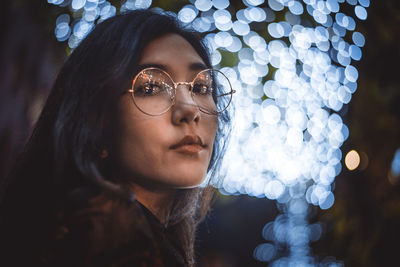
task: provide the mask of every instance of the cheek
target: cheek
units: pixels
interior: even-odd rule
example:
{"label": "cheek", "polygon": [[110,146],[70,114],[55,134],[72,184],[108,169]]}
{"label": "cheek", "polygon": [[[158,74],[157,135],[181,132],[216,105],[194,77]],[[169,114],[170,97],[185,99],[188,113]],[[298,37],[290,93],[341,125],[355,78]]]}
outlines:
{"label": "cheek", "polygon": [[162,174],[163,168],[164,153],[162,144],[160,139],[154,138],[152,131],[145,132],[142,135],[139,131],[144,130],[139,127],[123,133],[119,142],[117,160],[120,169],[118,171],[122,176],[123,179],[138,182],[147,180],[149,182]]}
{"label": "cheek", "polygon": [[119,169],[117,171],[129,176],[141,171],[139,170],[145,166],[149,166],[157,157],[159,146],[156,145],[160,140],[154,136],[158,131],[156,126],[160,123],[150,121],[148,117],[144,117],[142,113],[135,108],[131,98],[123,98],[120,104],[119,117],[116,141],[115,159]]}
{"label": "cheek", "polygon": [[125,163],[132,162],[128,165],[132,168],[138,168],[143,167],[143,163],[148,166],[160,159],[163,148],[163,144],[165,143],[164,137],[159,126],[163,124],[156,121],[152,123],[135,123],[135,121],[129,121],[130,124],[121,129],[121,134],[118,143],[121,159]]}

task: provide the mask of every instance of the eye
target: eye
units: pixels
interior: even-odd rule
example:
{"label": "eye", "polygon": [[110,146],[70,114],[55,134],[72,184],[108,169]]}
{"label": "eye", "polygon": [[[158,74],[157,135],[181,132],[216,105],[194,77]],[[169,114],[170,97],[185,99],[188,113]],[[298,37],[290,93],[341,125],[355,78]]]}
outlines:
{"label": "eye", "polygon": [[152,82],[147,82],[149,83],[146,83],[137,87],[135,91],[135,95],[138,96],[153,96],[158,94],[163,91],[163,90],[162,86],[156,83]]}
{"label": "eye", "polygon": [[204,83],[196,83],[193,85],[192,92],[198,95],[212,95],[213,91],[213,88],[210,86]]}

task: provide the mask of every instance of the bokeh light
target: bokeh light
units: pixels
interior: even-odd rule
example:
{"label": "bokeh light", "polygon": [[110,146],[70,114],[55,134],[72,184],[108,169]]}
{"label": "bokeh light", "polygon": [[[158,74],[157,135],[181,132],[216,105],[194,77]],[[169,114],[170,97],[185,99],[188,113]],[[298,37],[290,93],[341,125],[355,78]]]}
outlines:
{"label": "bokeh light", "polygon": [[397,149],[394,155],[394,157],[391,165],[391,169],[392,173],[396,175],[396,176],[400,176],[400,149]]}
{"label": "bokeh light", "polygon": [[358,152],[354,150],[352,150],[348,152],[345,157],[345,164],[347,168],[351,171],[357,169],[360,163],[360,156]]}
{"label": "bokeh light", "polygon": [[398,149],[397,149],[394,155],[393,160],[391,164],[391,167],[389,172],[388,177],[389,182],[393,185],[398,185],[400,182],[400,148]]}

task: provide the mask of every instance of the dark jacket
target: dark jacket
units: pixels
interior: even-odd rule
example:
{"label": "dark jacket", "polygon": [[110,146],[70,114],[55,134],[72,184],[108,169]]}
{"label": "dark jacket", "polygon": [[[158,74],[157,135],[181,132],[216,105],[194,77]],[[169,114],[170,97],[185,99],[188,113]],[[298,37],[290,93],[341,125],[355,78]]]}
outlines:
{"label": "dark jacket", "polygon": [[4,267],[13,266],[33,266],[54,267],[127,267],[179,267],[186,266],[184,259],[184,253],[176,239],[173,227],[166,227],[145,207],[137,201],[116,205],[109,201],[96,201],[99,203],[92,203],[91,207],[74,213],[69,216],[65,214],[62,217],[62,225],[58,226],[45,246],[39,249],[31,245],[29,251],[21,246],[21,250],[5,261],[0,260],[0,266]]}

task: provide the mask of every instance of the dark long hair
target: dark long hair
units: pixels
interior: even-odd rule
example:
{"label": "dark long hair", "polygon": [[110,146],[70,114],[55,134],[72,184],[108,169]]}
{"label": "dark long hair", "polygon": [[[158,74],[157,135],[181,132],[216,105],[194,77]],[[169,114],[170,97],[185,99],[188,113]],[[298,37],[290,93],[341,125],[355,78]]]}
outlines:
{"label": "dark long hair", "polygon": [[[138,10],[116,16],[97,25],[94,29],[73,52],[62,67],[31,137],[10,176],[10,183],[2,199],[0,220],[2,245],[7,246],[11,256],[13,251],[22,251],[26,258],[31,260],[43,253],[40,249],[48,243],[53,232],[56,231],[63,211],[72,213],[93,207],[93,199],[101,198],[118,203],[116,207],[123,215],[126,202],[132,201],[132,192],[127,191],[108,173],[109,169],[100,156],[102,149],[112,147],[116,137],[115,128],[116,105],[123,91],[130,86],[130,82],[136,73],[142,50],[150,41],[167,33],[178,33],[190,43],[208,67],[211,67],[209,55],[205,46],[197,34],[183,28],[174,17],[150,10]],[[184,252],[187,265],[193,265],[194,253],[194,237],[196,226],[207,212],[213,191],[210,187],[178,190],[168,223],[176,229],[176,236]],[[219,164],[229,132],[229,115],[227,111],[218,117],[219,124],[208,172],[217,172]],[[99,241],[105,235],[104,231],[99,230],[94,234]],[[124,218],[131,221],[135,218]]]}

